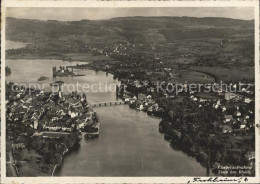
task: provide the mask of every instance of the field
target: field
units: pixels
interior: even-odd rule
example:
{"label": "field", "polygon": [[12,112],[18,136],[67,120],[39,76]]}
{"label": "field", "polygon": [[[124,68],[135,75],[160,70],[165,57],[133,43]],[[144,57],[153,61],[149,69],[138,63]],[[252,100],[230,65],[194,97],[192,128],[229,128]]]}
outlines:
{"label": "field", "polygon": [[221,80],[225,82],[234,81],[240,81],[244,79],[249,80],[254,80],[254,67],[250,67],[236,68],[234,67],[230,68],[224,67],[218,66],[220,67],[190,67],[195,70],[209,73],[213,75],[218,79],[216,80]]}
{"label": "field", "polygon": [[25,149],[17,150],[15,152],[15,159],[20,161],[16,164],[19,171],[19,176],[49,176],[52,171],[51,169],[52,167],[53,166],[43,163],[43,157],[40,155],[34,150],[30,150],[23,148]]}

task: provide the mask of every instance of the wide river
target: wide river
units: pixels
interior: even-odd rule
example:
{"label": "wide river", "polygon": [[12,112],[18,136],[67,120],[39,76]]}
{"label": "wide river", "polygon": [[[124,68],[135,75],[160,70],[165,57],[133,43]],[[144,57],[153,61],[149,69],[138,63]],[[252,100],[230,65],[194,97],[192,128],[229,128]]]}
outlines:
{"label": "wide river", "polygon": [[[99,138],[90,140],[84,139],[81,140],[79,146],[67,154],[61,167],[56,170],[55,176],[206,176],[206,168],[204,168],[193,158],[188,156],[182,152],[174,150],[169,146],[169,142],[165,141],[163,135],[158,132],[160,119],[149,116],[146,113],[131,109],[126,105],[115,106],[97,107],[93,109],[98,113],[101,124],[101,129]],[[38,84],[46,90],[50,89],[49,83],[57,80],[61,80],[68,84],[85,84],[92,85],[100,82],[108,85],[113,84],[118,84],[119,82],[113,79],[112,75],[101,72],[97,72],[90,70],[75,70],[76,73],[85,75],[86,76],[72,77],[53,78],[51,70],[52,66],[69,65],[74,65],[80,62],[75,62],[71,63],[57,60],[42,60],[36,59],[34,60],[7,60],[5,64],[11,68],[11,75],[6,78],[7,81],[11,81],[20,84]],[[100,92],[96,90],[87,92],[87,98],[90,103],[101,101],[112,101],[116,100],[116,96],[113,90],[105,92],[105,84]],[[39,82],[36,80],[41,76],[49,77],[49,81]],[[65,89],[64,93],[69,93]]]}

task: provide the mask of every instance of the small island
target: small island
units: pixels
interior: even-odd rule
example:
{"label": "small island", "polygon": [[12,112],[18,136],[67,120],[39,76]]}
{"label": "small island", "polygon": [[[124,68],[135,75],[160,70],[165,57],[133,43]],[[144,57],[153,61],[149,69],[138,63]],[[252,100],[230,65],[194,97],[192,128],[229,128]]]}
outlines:
{"label": "small island", "polygon": [[48,81],[49,79],[49,78],[45,76],[41,76],[38,80],[39,81]]}

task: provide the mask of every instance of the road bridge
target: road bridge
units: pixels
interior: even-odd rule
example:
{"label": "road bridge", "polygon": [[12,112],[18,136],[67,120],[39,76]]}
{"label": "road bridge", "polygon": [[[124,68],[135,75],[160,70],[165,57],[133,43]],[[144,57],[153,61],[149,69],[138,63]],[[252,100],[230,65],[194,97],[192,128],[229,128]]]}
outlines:
{"label": "road bridge", "polygon": [[120,105],[122,105],[127,104],[123,101],[107,101],[103,102],[99,102],[91,103],[90,104],[92,107],[105,106]]}

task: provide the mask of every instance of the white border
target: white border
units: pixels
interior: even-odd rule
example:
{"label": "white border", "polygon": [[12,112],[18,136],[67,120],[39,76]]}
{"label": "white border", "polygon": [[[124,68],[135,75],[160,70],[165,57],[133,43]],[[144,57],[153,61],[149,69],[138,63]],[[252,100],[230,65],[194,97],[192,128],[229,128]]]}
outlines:
{"label": "white border", "polygon": [[[1,136],[1,183],[73,183],[178,183],[186,183],[193,180],[194,177],[6,177],[6,168],[5,137],[6,135],[5,128],[5,66],[5,7],[118,7],[116,8],[123,7],[250,7],[255,7],[255,82],[256,86],[255,109],[255,122],[259,124],[259,87],[260,83],[259,79],[259,0],[239,1],[192,1],[176,1],[172,2],[168,1],[161,1],[157,2],[153,1],[150,2],[146,1],[124,1],[126,2],[118,1],[102,1],[104,2],[96,1],[97,2],[92,1],[88,2],[84,1],[37,1],[7,1],[2,2],[1,41],[1,56],[2,60],[1,75],[1,85],[2,89],[1,98]],[[260,183],[259,172],[260,174],[259,165],[259,139],[260,129],[256,129],[256,177],[247,177],[248,181],[245,183]],[[242,177],[219,177],[219,179],[237,179]],[[239,183],[237,182],[221,182],[224,183]],[[207,179],[210,177],[200,177],[203,179]]]}

